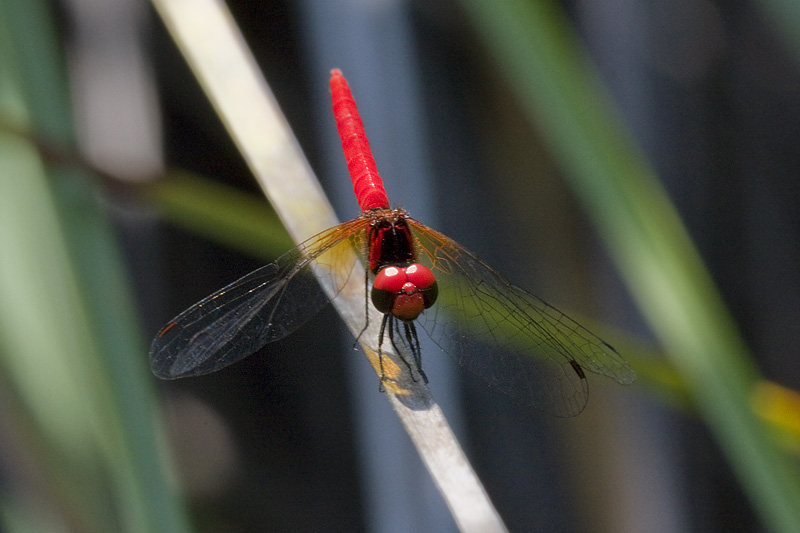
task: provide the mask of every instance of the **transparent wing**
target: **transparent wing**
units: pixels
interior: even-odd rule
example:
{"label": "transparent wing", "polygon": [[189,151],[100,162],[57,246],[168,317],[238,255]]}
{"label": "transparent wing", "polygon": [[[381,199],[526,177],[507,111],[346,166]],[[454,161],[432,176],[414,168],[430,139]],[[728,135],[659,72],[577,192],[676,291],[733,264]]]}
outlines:
{"label": "transparent wing", "polygon": [[479,258],[448,237],[409,218],[409,222],[419,247],[419,261],[433,270],[439,285],[439,298],[433,307],[425,311],[418,321],[434,341],[469,371],[483,378],[489,385],[526,404],[561,417],[575,416],[582,411],[588,399],[588,388],[583,369],[610,377],[623,385],[635,380],[635,373],[612,347],[562,313],[535,296],[513,285]]}
{"label": "transparent wing", "polygon": [[[321,310],[347,282],[358,255],[353,253],[355,244],[363,242],[362,234],[370,222],[360,217],[351,221],[331,228],[309,239],[283,255],[276,261],[256,270],[205,298],[180,314],[165,326],[153,341],[150,351],[152,371],[159,377],[166,379],[200,375],[213,372],[240,360],[270,342],[280,339],[296,330]],[[320,282],[330,289],[330,293],[323,292]]]}

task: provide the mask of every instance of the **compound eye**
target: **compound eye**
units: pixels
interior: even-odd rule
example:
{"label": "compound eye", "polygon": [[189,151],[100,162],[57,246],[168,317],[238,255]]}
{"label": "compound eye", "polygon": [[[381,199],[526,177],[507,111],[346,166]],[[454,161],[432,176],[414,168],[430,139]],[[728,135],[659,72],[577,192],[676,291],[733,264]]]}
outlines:
{"label": "compound eye", "polygon": [[407,267],[405,270],[408,281],[413,284],[423,297],[425,309],[430,308],[435,302],[438,296],[438,285],[434,275],[430,269],[423,265],[415,263]]}
{"label": "compound eye", "polygon": [[436,283],[435,277],[431,270],[421,264],[414,263],[405,268],[405,272],[407,277],[407,281],[411,282],[421,291],[426,289]]}
{"label": "compound eye", "polygon": [[406,277],[403,270],[392,266],[388,266],[380,270],[373,281],[373,286],[371,292],[371,299],[376,309],[382,313],[387,314],[391,313],[397,296],[401,291],[403,286],[406,282]]}
{"label": "compound eye", "polygon": [[380,270],[373,281],[373,289],[388,291],[394,293],[399,293],[402,289],[403,285],[408,281],[404,269],[392,266],[387,266]]}

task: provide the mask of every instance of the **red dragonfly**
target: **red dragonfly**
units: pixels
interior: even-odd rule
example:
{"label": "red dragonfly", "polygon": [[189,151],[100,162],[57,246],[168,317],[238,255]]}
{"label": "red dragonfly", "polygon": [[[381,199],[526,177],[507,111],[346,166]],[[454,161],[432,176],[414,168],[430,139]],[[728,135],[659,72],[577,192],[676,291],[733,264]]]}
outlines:
{"label": "red dragonfly", "polygon": [[[155,337],[150,351],[152,371],[159,377],[167,379],[208,374],[236,362],[269,343],[293,333],[335,297],[350,278],[356,260],[367,269],[366,291],[376,309],[384,314],[377,346],[383,372],[381,349],[385,340],[396,348],[399,342],[412,355],[414,363],[403,361],[425,381],[416,324],[420,324],[435,343],[467,369],[516,400],[563,418],[581,413],[589,397],[585,370],[605,375],[624,385],[632,382],[637,375],[612,347],[559,311],[511,283],[475,255],[451,239],[413,219],[403,209],[391,209],[349,86],[339,70],[333,70],[330,82],[334,115],[362,216],[314,236],[271,263],[247,275],[193,305],[169,322]],[[331,297],[323,291],[315,276],[321,274],[316,265],[329,265],[327,285],[335,288]]]}

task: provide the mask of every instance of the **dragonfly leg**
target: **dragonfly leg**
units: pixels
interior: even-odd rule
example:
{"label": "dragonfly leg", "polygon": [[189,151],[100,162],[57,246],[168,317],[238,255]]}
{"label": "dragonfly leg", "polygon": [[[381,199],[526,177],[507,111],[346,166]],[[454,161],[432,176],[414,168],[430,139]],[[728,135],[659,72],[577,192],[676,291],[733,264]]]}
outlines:
{"label": "dragonfly leg", "polygon": [[403,322],[404,330],[407,342],[412,352],[417,370],[423,379],[424,383],[428,384],[428,379],[425,373],[422,369],[421,354],[421,350],[419,341],[414,322]]}
{"label": "dragonfly leg", "polygon": [[[407,333],[405,339],[401,336],[400,327],[400,320],[395,318],[393,315],[387,315],[389,318],[389,335],[390,341],[398,357],[406,367],[413,381],[418,381],[414,375],[413,367],[403,355],[403,352],[396,346],[394,338],[394,333],[397,333],[401,340],[404,340],[409,349],[414,353],[414,346],[409,344]],[[416,355],[414,355],[415,359],[416,361]]]}
{"label": "dragonfly leg", "polygon": [[388,332],[389,341],[396,351],[398,351],[394,343],[393,320],[393,316],[389,314],[385,314],[382,320],[378,341],[378,356],[380,372],[379,385],[379,392],[386,392],[383,383],[386,381],[396,382],[395,380],[386,376],[385,374],[383,362],[383,353],[382,349],[385,333]]}
{"label": "dragonfly leg", "polygon": [[[365,271],[365,314],[365,322],[364,326],[356,339],[356,345],[360,338],[369,326],[369,290],[368,286],[369,280],[369,271]],[[383,333],[384,326],[382,323],[381,334]],[[379,338],[379,348],[381,342]],[[384,320],[385,323],[385,317]]]}
{"label": "dragonfly leg", "polygon": [[[387,323],[387,319],[389,315],[384,315],[381,325],[380,331],[378,339],[378,356],[380,372],[379,383],[379,392],[385,392],[385,389],[383,385],[384,381],[386,378],[384,370],[383,361],[383,357],[382,348],[385,331]],[[389,332],[390,341],[392,337],[391,329],[390,325]]]}
{"label": "dragonfly leg", "polygon": [[380,373],[380,382],[379,391],[385,392],[383,384],[386,381],[395,381],[385,375],[383,360],[384,355],[382,349],[385,336],[388,336],[388,340],[400,360],[406,367],[413,380],[418,381],[414,374],[414,370],[412,366],[395,343],[395,331],[412,352],[417,370],[427,384],[428,380],[421,368],[420,346],[413,323],[410,325],[404,322],[404,339],[400,331],[399,322],[393,315],[387,313],[383,317],[379,334],[378,343],[378,353]]}

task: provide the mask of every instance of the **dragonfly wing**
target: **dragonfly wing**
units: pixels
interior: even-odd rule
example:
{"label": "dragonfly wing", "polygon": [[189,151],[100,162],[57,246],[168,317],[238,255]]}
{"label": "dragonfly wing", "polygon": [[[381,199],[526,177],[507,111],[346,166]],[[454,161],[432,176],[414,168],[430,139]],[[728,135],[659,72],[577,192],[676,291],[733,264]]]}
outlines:
{"label": "dragonfly wing", "polygon": [[635,373],[612,347],[556,309],[535,296],[513,285],[476,256],[451,239],[414,221],[410,221],[419,249],[418,260],[433,269],[439,284],[439,301],[418,319],[430,337],[463,366],[513,398],[555,415],[565,417],[576,415],[582,411],[588,399],[588,388],[583,369],[608,376],[623,384],[633,382]]}
{"label": "dragonfly wing", "polygon": [[[157,335],[150,348],[151,369],[158,377],[169,379],[206,374],[220,369],[238,361],[270,342],[280,339],[293,332],[315,315],[335,296],[347,281],[357,258],[351,240],[354,235],[364,230],[367,224],[361,217],[325,231],[311,238],[283,255],[276,261],[252,272],[200,301],[177,316]],[[329,292],[322,290],[321,282]]]}

